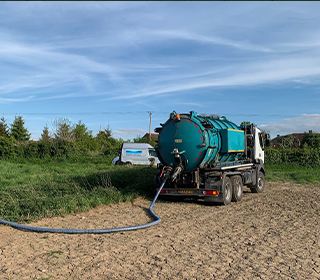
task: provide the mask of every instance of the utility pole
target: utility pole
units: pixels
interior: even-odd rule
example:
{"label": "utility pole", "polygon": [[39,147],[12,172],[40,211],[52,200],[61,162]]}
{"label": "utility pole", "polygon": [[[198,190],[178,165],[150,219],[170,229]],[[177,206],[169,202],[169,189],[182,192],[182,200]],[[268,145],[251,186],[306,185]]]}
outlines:
{"label": "utility pole", "polygon": [[152,116],[152,112],[148,111],[150,119],[149,130],[149,143],[151,143],[151,124]]}

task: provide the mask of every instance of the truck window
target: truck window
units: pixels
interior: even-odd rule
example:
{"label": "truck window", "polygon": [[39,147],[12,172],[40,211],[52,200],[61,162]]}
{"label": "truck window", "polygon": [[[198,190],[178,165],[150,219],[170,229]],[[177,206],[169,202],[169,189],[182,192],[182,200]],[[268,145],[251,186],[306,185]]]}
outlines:
{"label": "truck window", "polygon": [[263,151],[264,149],[264,143],[262,135],[262,133],[259,133],[259,139],[260,145],[262,149]]}

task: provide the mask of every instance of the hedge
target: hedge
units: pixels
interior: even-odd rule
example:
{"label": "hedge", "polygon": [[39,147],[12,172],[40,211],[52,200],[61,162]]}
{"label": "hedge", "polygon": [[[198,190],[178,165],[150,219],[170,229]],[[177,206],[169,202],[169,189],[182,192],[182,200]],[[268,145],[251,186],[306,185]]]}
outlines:
{"label": "hedge", "polygon": [[270,148],[271,149],[266,149],[265,158],[265,162],[269,164],[289,164],[293,163],[298,164],[305,166],[311,166],[320,165],[320,149],[318,148],[307,148],[309,149],[304,148],[300,149]]}
{"label": "hedge", "polygon": [[49,141],[28,141],[18,142],[11,138],[5,137],[0,137],[0,159],[16,159],[25,158],[23,159],[32,158],[40,159],[59,158],[69,158],[74,156],[81,155],[87,152],[96,151],[101,151],[104,155],[113,156],[117,156],[121,147],[121,142],[114,139],[110,139],[105,141],[101,141],[93,140],[89,142],[79,141],[73,141],[53,139]]}
{"label": "hedge", "polygon": [[[73,141],[61,140],[54,139],[50,141],[32,141],[18,142],[11,138],[4,137],[0,137],[0,159],[23,158],[25,159],[30,158],[42,159],[57,158],[68,158],[82,154],[87,151],[100,151],[106,156],[117,156],[120,150],[122,142],[112,138],[104,141],[100,140],[91,141],[90,143]],[[320,148],[303,148],[299,149],[277,148],[267,148],[265,151],[265,162],[268,164],[289,164],[293,163],[305,166],[311,166],[320,165]]]}

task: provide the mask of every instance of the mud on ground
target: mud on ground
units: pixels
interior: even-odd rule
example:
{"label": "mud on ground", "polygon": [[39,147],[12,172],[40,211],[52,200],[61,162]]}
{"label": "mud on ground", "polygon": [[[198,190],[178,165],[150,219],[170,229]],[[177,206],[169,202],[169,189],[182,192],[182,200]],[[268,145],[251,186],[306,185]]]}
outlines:
{"label": "mud on ground", "polygon": [[[71,235],[24,232],[5,226],[0,225],[0,279],[177,279],[320,279],[320,186],[303,186],[286,182],[268,182],[264,193],[252,194],[247,189],[241,202],[222,207],[209,205],[202,202],[171,202],[161,201],[156,203],[154,210],[162,219],[161,223],[153,227],[137,231],[99,235]],[[88,212],[59,218],[45,219],[33,224],[35,226],[65,228],[105,228],[140,224],[151,220],[146,211],[151,201],[138,199],[133,203],[99,207]]]}

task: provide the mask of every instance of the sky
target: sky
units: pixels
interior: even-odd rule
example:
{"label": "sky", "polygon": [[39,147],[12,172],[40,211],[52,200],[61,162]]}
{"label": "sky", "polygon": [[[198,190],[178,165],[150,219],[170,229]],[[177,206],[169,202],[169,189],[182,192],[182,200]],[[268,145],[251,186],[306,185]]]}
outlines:
{"label": "sky", "polygon": [[76,1],[72,2],[30,1],[12,2],[0,1],[0,114],[10,126],[16,116],[22,116],[33,140],[39,139],[46,125],[52,133],[55,128],[54,123],[61,118],[67,119],[73,124],[84,123],[95,137],[99,130],[110,129],[114,138],[131,139],[149,132],[150,112],[152,131],[166,121],[173,110],[179,113],[217,114],[239,125],[243,121],[249,121],[270,132],[271,136],[312,131],[320,133],[320,2],[295,1],[291,2],[249,2],[179,1],[142,2]]}

